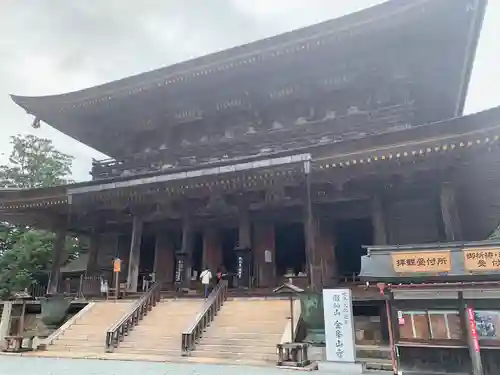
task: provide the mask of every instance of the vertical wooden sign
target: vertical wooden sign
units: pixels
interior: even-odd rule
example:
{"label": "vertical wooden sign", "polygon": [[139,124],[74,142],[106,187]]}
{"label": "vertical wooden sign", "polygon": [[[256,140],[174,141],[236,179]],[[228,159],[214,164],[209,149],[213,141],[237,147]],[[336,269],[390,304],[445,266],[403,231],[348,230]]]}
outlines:
{"label": "vertical wooden sign", "polygon": [[119,298],[120,288],[120,284],[119,275],[121,271],[121,260],[120,258],[116,258],[113,262],[113,268],[115,279],[115,297],[117,301]]}

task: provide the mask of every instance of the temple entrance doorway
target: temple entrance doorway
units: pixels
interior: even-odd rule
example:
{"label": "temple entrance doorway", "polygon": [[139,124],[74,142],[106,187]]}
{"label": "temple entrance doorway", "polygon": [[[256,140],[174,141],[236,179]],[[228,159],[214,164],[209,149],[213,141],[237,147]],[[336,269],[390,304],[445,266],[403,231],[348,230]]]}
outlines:
{"label": "temple entrance doorway", "polygon": [[361,267],[361,257],[366,254],[366,250],[361,246],[373,244],[373,229],[371,219],[368,218],[364,219],[357,219],[341,221],[337,222],[335,226],[335,236],[336,240],[335,247],[339,275],[345,277],[351,277],[359,275]]}
{"label": "temple entrance doorway", "polygon": [[220,231],[221,240],[223,271],[232,274],[236,274],[236,270],[237,266],[236,261],[237,261],[236,256],[235,249],[238,245],[238,236],[239,236],[237,228],[225,228]]}
{"label": "temple entrance doorway", "polygon": [[306,263],[305,236],[303,223],[288,223],[284,224],[277,224],[275,228],[276,272],[278,277],[292,274],[296,276],[301,272],[305,272]]}
{"label": "temple entrance doorway", "polygon": [[138,286],[139,290],[143,290],[143,286],[144,280],[151,280],[151,275],[154,271],[155,255],[156,237],[154,234],[146,233],[141,237],[141,245],[139,261],[139,275]]}

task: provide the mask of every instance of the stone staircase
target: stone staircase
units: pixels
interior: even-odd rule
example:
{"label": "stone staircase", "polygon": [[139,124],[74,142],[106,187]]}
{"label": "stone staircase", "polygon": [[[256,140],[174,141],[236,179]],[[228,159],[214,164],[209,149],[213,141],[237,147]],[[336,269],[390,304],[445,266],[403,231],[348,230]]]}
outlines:
{"label": "stone staircase", "polygon": [[46,347],[46,354],[56,353],[62,356],[83,356],[81,355],[89,356],[103,354],[106,334],[107,329],[122,317],[132,306],[135,301],[103,301],[101,302],[94,302],[92,307],[82,316],[75,320],[75,322],[64,330],[53,342]]}
{"label": "stone staircase", "polygon": [[213,322],[204,334],[196,348],[191,354],[192,360],[209,363],[220,362],[227,362],[245,364],[275,364],[277,359],[276,346],[281,340],[286,327],[289,322],[289,304],[288,300],[272,299],[264,299],[260,300],[250,299],[231,299],[226,302]]}
{"label": "stone staircase", "polygon": [[190,299],[166,300],[161,300],[143,319],[129,334],[114,352],[117,356],[122,357],[150,360],[166,360],[179,361],[181,358],[181,334],[194,319],[203,305],[204,299],[188,298]]}

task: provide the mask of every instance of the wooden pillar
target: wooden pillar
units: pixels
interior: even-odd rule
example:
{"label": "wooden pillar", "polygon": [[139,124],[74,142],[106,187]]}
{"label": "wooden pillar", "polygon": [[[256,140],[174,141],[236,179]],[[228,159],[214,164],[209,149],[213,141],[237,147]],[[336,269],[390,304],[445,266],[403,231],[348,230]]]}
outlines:
{"label": "wooden pillar", "polygon": [[89,253],[87,265],[87,275],[91,275],[95,274],[98,270],[98,266],[100,238],[100,229],[96,224],[92,229],[90,236],[90,240]]}
{"label": "wooden pillar", "polygon": [[220,235],[218,228],[209,227],[204,229],[203,236],[203,267],[208,266],[212,273],[215,273],[220,266],[221,266],[223,261],[222,256],[222,251]]}
{"label": "wooden pillar", "polygon": [[[98,257],[97,268],[100,269],[110,269],[116,257],[118,257],[122,260],[121,267],[122,270],[128,269],[128,262],[126,268],[125,266],[124,259],[120,253],[119,237],[118,233],[106,232],[99,235]],[[128,241],[125,246],[125,252],[128,256],[129,247],[130,243]],[[124,271],[120,273],[127,274]]]}
{"label": "wooden pillar", "polygon": [[[120,234],[115,234],[116,238],[116,245],[117,245],[115,257],[119,257],[121,260],[121,266],[122,272],[120,272],[119,279],[120,283],[127,283],[128,279],[128,273],[124,271],[128,270],[129,264],[130,248],[131,238],[131,234]],[[101,242],[101,248],[102,246],[102,240]]]}
{"label": "wooden pillar", "polygon": [[185,289],[190,287],[192,272],[192,258],[193,236],[193,232],[191,218],[187,216],[183,218],[182,229],[182,240],[181,249],[180,253],[184,255],[184,265],[183,272],[182,285]]}
{"label": "wooden pillar", "polygon": [[137,292],[139,272],[140,253],[141,247],[143,227],[143,219],[139,216],[135,215],[133,218],[132,227],[132,233],[130,247],[128,267],[127,288],[128,292]]}
{"label": "wooden pillar", "polygon": [[316,220],[316,230],[317,238],[315,241],[321,269],[321,283],[322,287],[336,284],[338,272],[335,252],[333,224],[327,221]]}
{"label": "wooden pillar", "polygon": [[252,259],[253,255],[252,253],[251,230],[251,223],[247,207],[241,206],[239,212],[238,241],[238,245],[235,249],[236,261],[236,275],[237,287],[248,288],[252,286],[253,282],[253,278],[255,271],[252,266]]}
{"label": "wooden pillar", "polygon": [[65,247],[67,231],[67,218],[65,217],[58,220],[56,230],[56,236],[53,249],[51,271],[47,289],[47,294],[52,295],[57,293],[60,280],[61,276],[60,271],[65,259]]}
{"label": "wooden pillar", "polygon": [[321,265],[317,256],[316,241],[318,228],[314,221],[312,205],[311,186],[310,165],[310,161],[306,161],[304,164],[305,182],[306,189],[305,189],[304,222],[304,228],[306,247],[306,253],[307,269],[310,285],[312,290],[317,291],[321,288]]}
{"label": "wooden pillar", "polygon": [[456,203],[455,195],[455,191],[453,187],[450,183],[445,183],[441,185],[440,196],[440,202],[441,210],[445,233],[446,241],[458,241],[462,240],[462,235],[461,224]]}
{"label": "wooden pillar", "polygon": [[275,235],[274,224],[269,222],[256,222],[254,225],[254,251],[255,271],[257,278],[257,287],[272,287],[276,285],[276,274],[275,251]]}
{"label": "wooden pillar", "polygon": [[170,285],[173,283],[175,263],[175,253],[174,244],[171,237],[168,233],[163,232],[156,235],[155,251],[154,268],[155,277],[157,281],[162,281],[164,285]]}
{"label": "wooden pillar", "polygon": [[238,244],[238,248],[251,248],[251,224],[247,209],[242,209],[239,213]]}
{"label": "wooden pillar", "polygon": [[375,245],[387,245],[387,236],[385,214],[383,204],[379,196],[375,195],[372,200],[372,216],[373,236],[373,240]]}

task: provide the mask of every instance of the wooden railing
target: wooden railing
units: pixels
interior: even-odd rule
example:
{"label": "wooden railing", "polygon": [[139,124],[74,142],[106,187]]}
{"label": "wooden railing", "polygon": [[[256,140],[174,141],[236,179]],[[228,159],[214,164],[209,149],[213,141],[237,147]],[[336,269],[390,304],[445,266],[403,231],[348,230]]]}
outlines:
{"label": "wooden railing", "polygon": [[[57,292],[62,294],[75,296],[78,298],[83,298],[91,296],[93,297],[102,295],[101,290],[101,284],[102,276],[95,276],[81,275],[77,276],[67,277],[59,282]],[[24,290],[15,290],[15,292],[27,292],[31,297],[36,298],[45,297],[47,293],[47,282],[34,282]]]}
{"label": "wooden railing", "polygon": [[120,342],[124,340],[124,338],[143,318],[159,301],[161,297],[160,293],[162,283],[157,280],[151,287],[134,305],[132,309],[117,322],[107,331],[105,345],[106,352],[111,352],[118,347]]}
{"label": "wooden railing", "polygon": [[183,356],[187,356],[191,351],[195,349],[196,344],[202,336],[204,332],[214,319],[220,309],[227,298],[228,284],[227,280],[221,280],[220,282],[210,294],[204,304],[201,312],[197,316],[195,320],[188,330],[184,331],[182,334],[182,341],[181,348]]}

